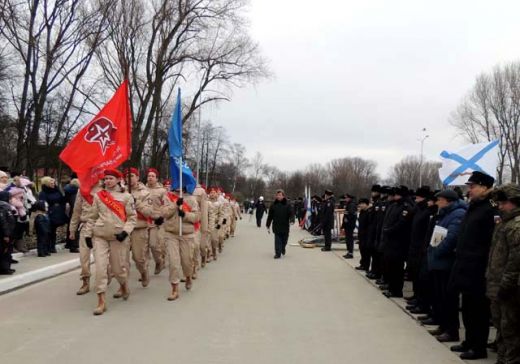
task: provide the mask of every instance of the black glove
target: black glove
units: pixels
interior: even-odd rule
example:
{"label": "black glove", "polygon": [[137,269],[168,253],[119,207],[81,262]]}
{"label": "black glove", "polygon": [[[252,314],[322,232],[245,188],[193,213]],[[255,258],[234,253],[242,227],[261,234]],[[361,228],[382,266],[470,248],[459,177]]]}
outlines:
{"label": "black glove", "polygon": [[27,215],[24,216],[19,218],[20,221],[23,222],[27,221]]}
{"label": "black glove", "polygon": [[222,224],[225,225],[226,225],[227,219],[223,219],[223,220]]}
{"label": "black glove", "polygon": [[93,242],[91,237],[86,237],[85,240],[86,244],[89,249],[92,249],[93,247]]}
{"label": "black glove", "polygon": [[122,242],[128,237],[128,233],[125,231],[120,232],[122,233],[115,234],[116,240],[120,241],[118,242]]}
{"label": "black glove", "polygon": [[160,217],[156,219],[155,218],[154,223],[158,226],[159,226],[163,224],[164,222],[164,218],[162,217]]}
{"label": "black glove", "polygon": [[178,213],[181,218],[185,217],[186,214],[185,213],[183,210],[179,209],[178,212]]}
{"label": "black glove", "polygon": [[497,296],[500,300],[505,301],[506,301],[512,298],[515,292],[515,290],[514,288],[510,289],[512,288],[503,289],[505,288],[499,288],[498,293],[497,291]]}
{"label": "black glove", "polygon": [[217,223],[216,228],[218,231],[221,227],[221,225],[219,224],[218,225]]}
{"label": "black glove", "polygon": [[176,202],[177,206],[182,206],[184,202],[183,198],[178,198]]}

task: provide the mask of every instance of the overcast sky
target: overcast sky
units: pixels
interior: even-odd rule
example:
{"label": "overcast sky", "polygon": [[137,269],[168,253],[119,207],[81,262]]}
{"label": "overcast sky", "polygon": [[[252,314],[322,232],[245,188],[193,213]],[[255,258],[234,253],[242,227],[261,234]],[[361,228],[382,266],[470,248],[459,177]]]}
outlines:
{"label": "overcast sky", "polygon": [[258,150],[263,154],[266,162],[288,172],[302,168],[311,163],[349,156],[358,156],[375,160],[382,178],[386,176],[390,167],[406,155],[419,154],[421,129],[426,128],[430,137],[425,144],[425,157],[435,160],[442,149],[465,144],[448,124],[449,115],[472,86],[477,73],[491,69],[494,65],[520,59],[520,1],[516,0],[362,0],[251,0],[250,18],[252,37],[260,43],[264,56],[268,58],[275,77],[256,86],[235,91],[232,102],[205,109],[203,117],[226,128],[232,141],[244,144],[250,157]]}

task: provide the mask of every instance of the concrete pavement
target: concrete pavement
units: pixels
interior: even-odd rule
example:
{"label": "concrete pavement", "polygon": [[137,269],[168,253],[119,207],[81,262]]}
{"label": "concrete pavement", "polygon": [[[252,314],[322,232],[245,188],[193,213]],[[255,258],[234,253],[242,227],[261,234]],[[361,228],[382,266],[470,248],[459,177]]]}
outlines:
{"label": "concrete pavement", "polygon": [[[228,241],[221,259],[203,269],[190,292],[181,289],[181,298],[175,302],[166,301],[169,289],[166,272],[153,277],[147,289],[139,287],[135,268],[131,275],[131,296],[128,302],[108,298],[108,312],[99,318],[92,315],[96,299],[93,293],[83,296],[74,295],[80,283],[77,270],[73,272],[0,296],[0,363],[7,363],[165,363],[299,363],[345,363],[426,364],[463,363],[400,309],[334,254],[289,246],[285,259],[273,260],[273,236],[248,221],[238,225],[238,236]],[[290,242],[295,242],[305,234],[295,227],[291,234]],[[118,289],[115,280],[110,287],[110,296]]]}

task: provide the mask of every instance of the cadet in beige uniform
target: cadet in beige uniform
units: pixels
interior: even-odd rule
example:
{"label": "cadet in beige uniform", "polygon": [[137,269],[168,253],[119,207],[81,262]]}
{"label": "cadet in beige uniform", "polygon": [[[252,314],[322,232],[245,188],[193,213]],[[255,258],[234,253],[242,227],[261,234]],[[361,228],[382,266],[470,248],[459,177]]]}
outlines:
{"label": "cadet in beige uniform", "polygon": [[201,215],[200,222],[200,229],[197,231],[195,239],[196,243],[195,245],[194,258],[195,270],[193,278],[196,278],[196,271],[199,264],[199,256],[200,258],[200,264],[203,268],[206,263],[207,257],[209,232],[208,227],[208,197],[205,190],[198,184],[193,193],[193,196],[196,198],[199,205]]}
{"label": "cadet in beige uniform", "polygon": [[221,202],[219,200],[217,192],[214,188],[210,190],[208,205],[208,225],[209,233],[211,241],[211,246],[212,256],[213,260],[217,260],[217,250],[220,246],[220,230],[222,226],[223,216],[223,211]]}
{"label": "cadet in beige uniform", "polygon": [[238,219],[242,220],[242,218],[239,204],[238,203],[232,196],[230,202],[231,203],[231,207],[233,215],[231,220],[230,233],[231,237],[234,237],[236,229],[237,221]]}
{"label": "cadet in beige uniform", "polygon": [[132,196],[125,192],[119,183],[122,176],[118,170],[105,170],[104,189],[95,194],[85,231],[85,240],[87,245],[93,243],[96,269],[96,280],[95,289],[98,296],[98,305],[94,311],[94,315],[102,315],[106,310],[105,292],[107,288],[108,280],[107,269],[110,263],[111,270],[120,285],[120,289],[113,297],[127,300],[130,294],[128,286],[129,256],[129,236],[132,232],[136,224],[136,215]]}
{"label": "cadet in beige uniform", "polygon": [[126,173],[125,178],[130,174],[130,190],[134,200],[137,217],[137,223],[130,237],[132,257],[137,269],[141,275],[141,283],[143,287],[147,287],[149,283],[148,264],[149,240],[149,226],[153,222],[153,209],[149,191],[143,184],[139,182],[139,171],[135,168],[130,168]]}
{"label": "cadet in beige uniform", "polygon": [[231,209],[230,204],[228,198],[224,193],[219,199],[221,200],[222,206],[223,215],[222,226],[220,230],[219,243],[219,252],[221,252],[224,247],[224,241],[229,237],[231,221]]}
{"label": "cadet in beige uniform", "polygon": [[163,219],[160,219],[162,213],[161,209],[167,199],[167,189],[162,186],[158,181],[159,174],[157,170],[153,168],[149,168],[147,172],[147,183],[146,187],[148,188],[154,213],[154,221],[149,224],[149,244],[155,264],[155,269],[154,274],[159,274],[164,269],[165,263],[165,256],[166,254],[164,240],[164,228],[161,226]]}
{"label": "cadet in beige uniform", "polygon": [[[193,260],[193,249],[196,230],[196,226],[200,221],[200,212],[196,197],[186,193],[182,199],[170,192],[167,202],[163,207],[165,237],[164,235],[169,265],[169,280],[171,284],[171,292],[168,300],[172,301],[177,299],[179,295],[178,285],[183,275],[186,280],[186,289],[190,290],[192,286]],[[182,220],[182,233],[180,228]]]}
{"label": "cadet in beige uniform", "polygon": [[81,288],[75,293],[78,295],[83,295],[89,292],[90,288],[90,278],[91,274],[90,270],[91,260],[91,252],[92,246],[87,246],[85,239],[85,229],[94,195],[101,189],[99,185],[93,187],[91,192],[92,198],[90,202],[85,199],[80,192],[77,193],[73,211],[70,222],[70,233],[69,240],[75,240],[77,234],[79,231],[79,240],[80,262],[81,269],[80,278],[83,282]]}

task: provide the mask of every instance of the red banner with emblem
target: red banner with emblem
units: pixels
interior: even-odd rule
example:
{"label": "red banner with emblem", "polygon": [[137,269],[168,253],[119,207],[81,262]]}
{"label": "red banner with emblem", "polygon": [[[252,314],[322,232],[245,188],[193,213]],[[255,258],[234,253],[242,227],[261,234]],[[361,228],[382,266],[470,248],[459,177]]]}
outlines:
{"label": "red banner with emblem", "polygon": [[[171,192],[168,192],[167,195],[171,202],[176,203],[179,198],[178,196]],[[191,206],[185,202],[183,202],[182,209],[183,211],[187,212],[191,212],[192,210]],[[199,230],[201,225],[200,221],[194,223],[195,232]]]}
{"label": "red banner with emblem", "polygon": [[127,219],[126,210],[124,204],[116,200],[107,190],[102,190],[97,193],[98,196],[103,203],[122,221],[126,223]]}
{"label": "red banner with emblem", "polygon": [[92,202],[91,190],[103,175],[103,170],[117,167],[127,160],[131,153],[131,136],[132,124],[130,107],[128,95],[128,82],[126,79],[117,90],[110,100],[88,124],[79,131],[60,154],[60,159],[70,167],[79,177],[81,194],[87,201]]}

